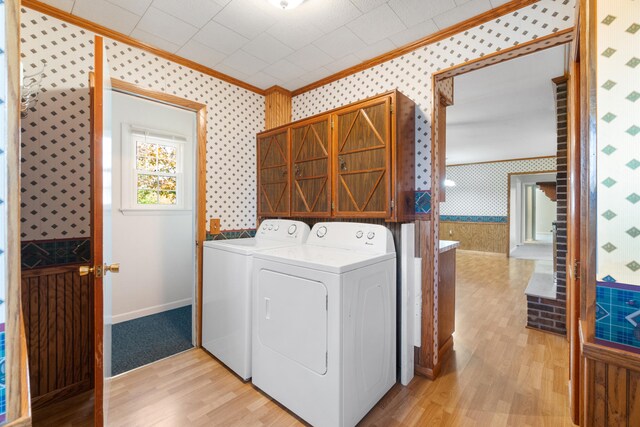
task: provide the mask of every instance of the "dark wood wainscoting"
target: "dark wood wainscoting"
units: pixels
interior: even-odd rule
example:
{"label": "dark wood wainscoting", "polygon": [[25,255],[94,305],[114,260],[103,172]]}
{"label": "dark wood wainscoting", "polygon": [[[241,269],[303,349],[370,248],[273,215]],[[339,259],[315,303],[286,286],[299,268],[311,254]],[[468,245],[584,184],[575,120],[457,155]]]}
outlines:
{"label": "dark wood wainscoting", "polygon": [[508,252],[509,238],[508,224],[504,223],[460,222],[440,221],[440,231],[439,236],[441,240],[449,240],[460,241],[460,250],[467,250],[498,253],[504,254]]}
{"label": "dark wood wainscoting", "polygon": [[22,298],[28,351],[32,407],[37,408],[91,389],[93,380],[93,291],[89,277],[80,277],[77,265],[70,265],[27,270],[22,271]]}
{"label": "dark wood wainscoting", "polygon": [[585,369],[585,394],[586,398],[584,419],[587,427],[605,426],[616,427],[633,427],[640,426],[640,361],[637,354],[583,341],[583,353]]}

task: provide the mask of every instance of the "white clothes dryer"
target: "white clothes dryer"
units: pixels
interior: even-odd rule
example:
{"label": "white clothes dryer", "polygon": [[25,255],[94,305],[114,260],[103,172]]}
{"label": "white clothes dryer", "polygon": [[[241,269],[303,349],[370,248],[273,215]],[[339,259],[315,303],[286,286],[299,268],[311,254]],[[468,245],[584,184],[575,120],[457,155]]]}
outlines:
{"label": "white clothes dryer", "polygon": [[396,382],[396,258],[392,233],[382,225],[333,222],[315,224],[305,245],[262,251],[254,255],[253,274],[253,384],[315,427],[355,426]]}
{"label": "white clothes dryer", "polygon": [[203,268],[202,346],[244,380],[251,378],[251,294],[252,267],[253,255],[262,250],[299,245],[305,241],[309,233],[309,226],[299,221],[281,220],[264,220],[253,238],[249,238],[209,241],[204,243]]}

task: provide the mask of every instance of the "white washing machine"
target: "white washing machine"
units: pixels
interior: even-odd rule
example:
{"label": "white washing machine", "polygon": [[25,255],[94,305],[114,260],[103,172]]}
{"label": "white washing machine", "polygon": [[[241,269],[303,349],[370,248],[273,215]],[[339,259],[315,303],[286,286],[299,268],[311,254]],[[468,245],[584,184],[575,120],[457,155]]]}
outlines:
{"label": "white washing machine", "polygon": [[355,426],[396,382],[396,258],[392,234],[388,229],[379,225],[334,222],[315,224],[305,245],[263,251],[255,254],[253,268],[254,301],[253,336],[253,384],[315,427]]}
{"label": "white washing machine", "polygon": [[251,279],[253,254],[262,250],[299,245],[305,241],[309,233],[309,226],[299,221],[281,220],[264,220],[254,238],[235,239],[204,242],[202,333],[202,346],[245,380],[251,378]]}

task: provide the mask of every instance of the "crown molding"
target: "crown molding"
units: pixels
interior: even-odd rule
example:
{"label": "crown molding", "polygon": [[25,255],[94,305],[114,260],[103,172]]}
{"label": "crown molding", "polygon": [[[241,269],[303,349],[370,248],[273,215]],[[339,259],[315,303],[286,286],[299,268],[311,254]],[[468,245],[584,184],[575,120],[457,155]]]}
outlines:
{"label": "crown molding", "polygon": [[94,33],[119,42],[141,49],[158,56],[215,78],[245,89],[261,95],[265,94],[264,90],[235,78],[180,56],[152,46],[119,32],[110,29],[101,25],[77,16],[36,0],[21,0],[21,6],[22,6],[88,30]]}
{"label": "crown molding", "polygon": [[275,85],[265,90],[264,89],[264,94],[267,95],[278,92],[279,93],[281,93],[290,97],[292,96],[292,92],[280,86],[276,85]]}
{"label": "crown molding", "polygon": [[33,10],[64,21],[103,36],[149,52],[163,58],[185,66],[199,72],[262,95],[275,92],[281,92],[292,96],[296,96],[393,59],[477,26],[493,20],[538,2],[540,0],[513,0],[500,6],[398,48],[331,75],[312,83],[292,91],[288,90],[276,85],[265,90],[180,56],[152,46],[121,33],[36,0],[22,0],[21,5]]}
{"label": "crown molding", "polygon": [[[446,167],[452,167],[474,165],[499,163],[521,161],[526,161],[548,159],[558,158],[556,155],[551,155],[549,156],[540,156],[520,158],[516,158],[496,160],[485,161],[475,162],[462,163],[452,164],[447,164]],[[537,171],[532,173],[538,173]]]}
{"label": "crown molding", "polygon": [[490,10],[415,41],[366,61],[324,78],[293,91],[293,96],[299,95],[351,75],[375,66],[411,52],[425,46],[442,40],[508,14],[525,7],[529,6],[538,2],[540,0],[513,0],[496,8]]}

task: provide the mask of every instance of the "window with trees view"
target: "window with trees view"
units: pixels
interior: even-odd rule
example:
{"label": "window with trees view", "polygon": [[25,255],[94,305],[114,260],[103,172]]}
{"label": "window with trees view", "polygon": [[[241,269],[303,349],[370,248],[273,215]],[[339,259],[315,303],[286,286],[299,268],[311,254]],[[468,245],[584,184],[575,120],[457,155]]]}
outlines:
{"label": "window with trees view", "polygon": [[130,153],[127,159],[123,158],[122,180],[123,186],[123,210],[173,210],[182,208],[184,198],[182,192],[184,186],[182,182],[183,174],[183,148],[186,138],[174,135],[169,135],[146,129],[138,129],[127,125],[123,132],[123,153]]}
{"label": "window with trees view", "polygon": [[136,141],[136,186],[137,204],[144,205],[176,205],[177,201],[177,171],[178,151],[176,146],[167,144],[149,142],[141,138]]}

